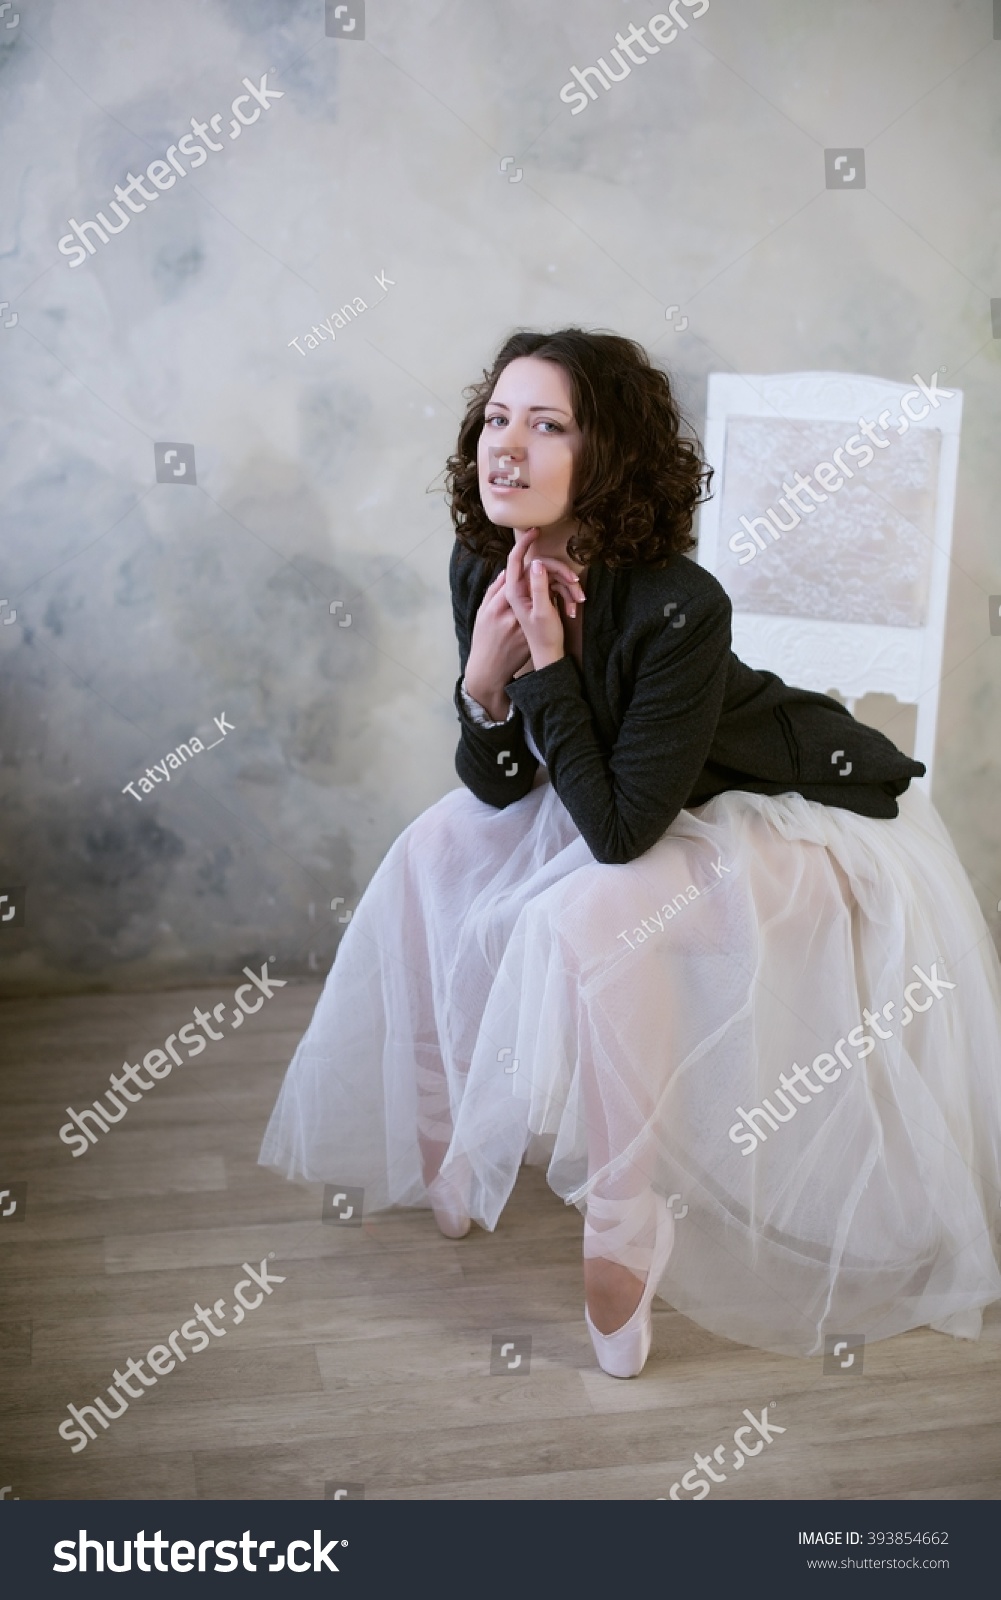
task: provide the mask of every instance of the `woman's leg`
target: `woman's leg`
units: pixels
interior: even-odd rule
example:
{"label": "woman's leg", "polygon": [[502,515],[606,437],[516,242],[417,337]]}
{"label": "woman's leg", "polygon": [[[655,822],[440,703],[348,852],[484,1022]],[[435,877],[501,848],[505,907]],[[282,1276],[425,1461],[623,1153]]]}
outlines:
{"label": "woman's leg", "polygon": [[[559,878],[561,846],[576,837],[571,824],[539,827],[539,814],[546,795],[541,787],[504,813],[487,807],[464,790],[455,791],[409,828],[403,867],[406,875],[405,904],[420,918],[427,947],[426,995],[410,999],[416,1087],[416,1133],[422,1176],[440,1225],[451,1237],[460,1237],[466,1230],[472,1172],[454,1138],[488,998],[511,931],[523,903],[531,899],[538,885]],[[452,914],[443,920],[440,903],[452,905]]]}
{"label": "woman's leg", "polygon": [[[639,1188],[628,1182],[601,1182],[589,1196],[583,1248],[583,1269],[586,1305],[592,1321],[600,1333],[609,1334],[622,1327],[636,1311],[643,1294],[654,1244],[656,1211],[648,1202],[649,1186]],[[602,1252],[614,1247],[603,1238],[614,1230],[629,1234],[625,1244],[636,1251],[637,1266],[645,1266],[640,1275]]]}
{"label": "woman's leg", "polygon": [[438,1041],[437,1036],[432,1039],[416,1041],[417,1126],[423,1181],[429,1186],[439,1171],[452,1138],[453,1128],[447,1079]]}
{"label": "woman's leg", "polygon": [[463,1163],[452,1162],[452,1170],[447,1178],[440,1176],[440,1170],[451,1145],[454,1129],[449,1088],[439,1040],[435,1038],[415,1043],[417,1103],[416,1125],[423,1181],[428,1192],[436,1222],[441,1232],[448,1238],[462,1238],[470,1231],[468,1176]]}
{"label": "woman's leg", "polygon": [[[618,930],[632,931],[651,907],[662,900],[666,881],[681,889],[692,880],[691,847],[679,841],[661,846],[654,873],[644,860],[620,868],[597,864],[576,874],[572,917],[574,948],[570,957],[580,976],[578,1065],[582,1112],[586,1128],[588,1182],[583,1248],[585,1298],[590,1318],[599,1333],[611,1334],[627,1323],[642,1299],[660,1230],[673,1227],[651,1188],[655,1167],[657,1105],[663,1096],[671,1053],[671,1015],[675,999],[672,972],[673,935],[669,923],[644,946],[631,949]],[[694,915],[686,927],[689,939],[695,937]],[[639,1073],[628,1064],[639,1060],[646,1064]],[[638,1049],[635,1042],[637,1028],[643,1036]]]}
{"label": "woman's leg", "polygon": [[[602,963],[585,955],[581,982],[580,1078],[588,1147],[588,1217],[584,1237],[584,1281],[589,1315],[600,1333],[611,1333],[627,1321],[639,1303],[657,1239],[658,1214],[650,1184],[660,1169],[658,1131],[678,1133],[673,1125],[686,1109],[672,1077],[681,1048],[682,1019],[680,1008],[699,1004],[686,976],[695,953],[702,952],[743,968],[750,983],[755,971],[757,928],[744,929],[722,860],[717,872],[703,842],[675,838],[662,840],[651,853],[625,868],[596,867],[582,905],[574,907],[584,926],[595,929],[596,943],[606,948],[616,930],[627,929],[618,954]],[[805,845],[795,857],[789,845],[755,816],[748,819],[760,876],[757,909],[763,920],[788,912],[790,891],[815,914],[829,902],[831,920],[854,905],[845,875],[823,845]],[[668,890],[676,896],[674,917],[663,916],[672,906]],[[648,936],[636,944],[638,924]],[[656,920],[652,916],[658,900],[663,902]]]}

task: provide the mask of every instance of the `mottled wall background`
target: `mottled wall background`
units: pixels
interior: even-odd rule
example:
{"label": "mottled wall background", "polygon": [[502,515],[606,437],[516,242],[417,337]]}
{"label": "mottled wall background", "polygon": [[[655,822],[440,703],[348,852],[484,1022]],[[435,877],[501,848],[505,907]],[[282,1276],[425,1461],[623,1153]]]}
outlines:
{"label": "mottled wall background", "polygon": [[[966,400],[934,795],[995,929],[1001,885],[1001,808],[997,808],[1000,638],[989,631],[989,595],[1001,593],[999,397],[1001,298],[1001,20],[988,0],[721,0],[674,7],[689,26],[576,115],[559,89],[655,7],[614,1],[414,0],[354,2],[331,37],[320,0],[19,0],[1,13],[0,354],[4,376],[0,770],[4,800],[0,889],[27,888],[23,913],[0,924],[3,991],[153,986],[212,979],[270,955],[280,972],[326,970],[346,915],[400,828],[454,786],[456,652],[446,580],[452,530],[439,489],[467,385],[512,327],[581,324],[636,336],[671,370],[697,428],[709,371],[850,370],[902,381],[943,368]],[[163,190],[77,267],[57,242],[107,203],[190,129],[194,117],[222,147]],[[824,148],[864,147],[866,189],[827,190]],[[207,747],[138,800],[122,789],[194,734]],[[263,77],[280,94],[233,138],[232,101]],[[337,338],[304,342],[323,318]],[[332,312],[365,306],[339,329]]]}

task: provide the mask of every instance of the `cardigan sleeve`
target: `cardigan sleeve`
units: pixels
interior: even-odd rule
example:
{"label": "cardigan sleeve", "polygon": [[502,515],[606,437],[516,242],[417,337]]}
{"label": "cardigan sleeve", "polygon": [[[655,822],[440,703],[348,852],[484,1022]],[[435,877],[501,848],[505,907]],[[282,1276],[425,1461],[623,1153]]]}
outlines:
{"label": "cardigan sleeve", "polygon": [[515,706],[506,721],[485,727],[475,718],[464,701],[463,680],[470,650],[472,626],[475,619],[475,579],[485,576],[482,562],[468,556],[456,540],[450,561],[449,572],[454,624],[458,643],[461,671],[454,688],[453,699],[462,730],[454,761],[457,775],[478,799],[500,810],[524,797],[531,789],[539,764],[526,743],[522,714]]}
{"label": "cardigan sleeve", "polygon": [[502,719],[490,719],[484,708],[467,692],[463,679],[459,685],[459,691],[464,705],[474,722],[479,726],[489,728],[503,726],[510,722],[516,713],[513,703],[509,703],[509,709],[506,717]]}
{"label": "cardigan sleeve", "polygon": [[723,590],[706,590],[685,600],[686,626],[680,630],[654,615],[640,631],[633,650],[634,689],[610,754],[599,740],[576,662],[569,655],[509,683],[504,689],[523,714],[546,761],[551,782],[598,863],[625,864],[647,852],[683,808],[706,762],[722,708],[729,666],[732,606]]}

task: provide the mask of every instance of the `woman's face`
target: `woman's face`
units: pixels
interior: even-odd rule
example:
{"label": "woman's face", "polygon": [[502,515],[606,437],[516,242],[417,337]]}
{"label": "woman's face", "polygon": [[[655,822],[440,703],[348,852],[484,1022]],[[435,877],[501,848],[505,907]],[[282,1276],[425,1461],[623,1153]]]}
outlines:
{"label": "woman's face", "polygon": [[486,405],[484,425],[478,442],[477,459],[479,491],[486,514],[494,525],[516,529],[551,526],[565,518],[570,508],[572,475],[582,436],[573,415],[570,382],[565,370],[553,361],[527,356],[514,359],[503,370]]}

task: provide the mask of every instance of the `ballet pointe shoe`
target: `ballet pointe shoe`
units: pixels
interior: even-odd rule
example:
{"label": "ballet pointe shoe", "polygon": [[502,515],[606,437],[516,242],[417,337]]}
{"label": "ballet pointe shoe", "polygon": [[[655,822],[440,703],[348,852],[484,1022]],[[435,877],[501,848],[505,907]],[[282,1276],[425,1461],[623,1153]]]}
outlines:
{"label": "ballet pointe shoe", "polygon": [[428,1192],[434,1217],[440,1231],[446,1238],[457,1239],[467,1236],[471,1227],[471,1220],[465,1205],[454,1185],[444,1178],[439,1173],[428,1186]]}
{"label": "ballet pointe shoe", "polygon": [[[585,1319],[599,1365],[606,1374],[619,1378],[639,1376],[646,1363],[652,1342],[652,1300],[674,1244],[674,1218],[662,1196],[648,1191],[629,1200],[611,1201],[593,1196],[588,1197],[588,1215],[610,1225],[603,1228],[589,1228],[585,1219],[584,1256],[615,1261],[630,1270],[647,1268],[645,1285],[639,1302],[629,1319],[619,1328],[609,1334],[602,1333],[594,1326],[585,1300]],[[651,1201],[655,1202],[655,1235],[652,1247],[643,1248],[635,1242],[650,1215]]]}

